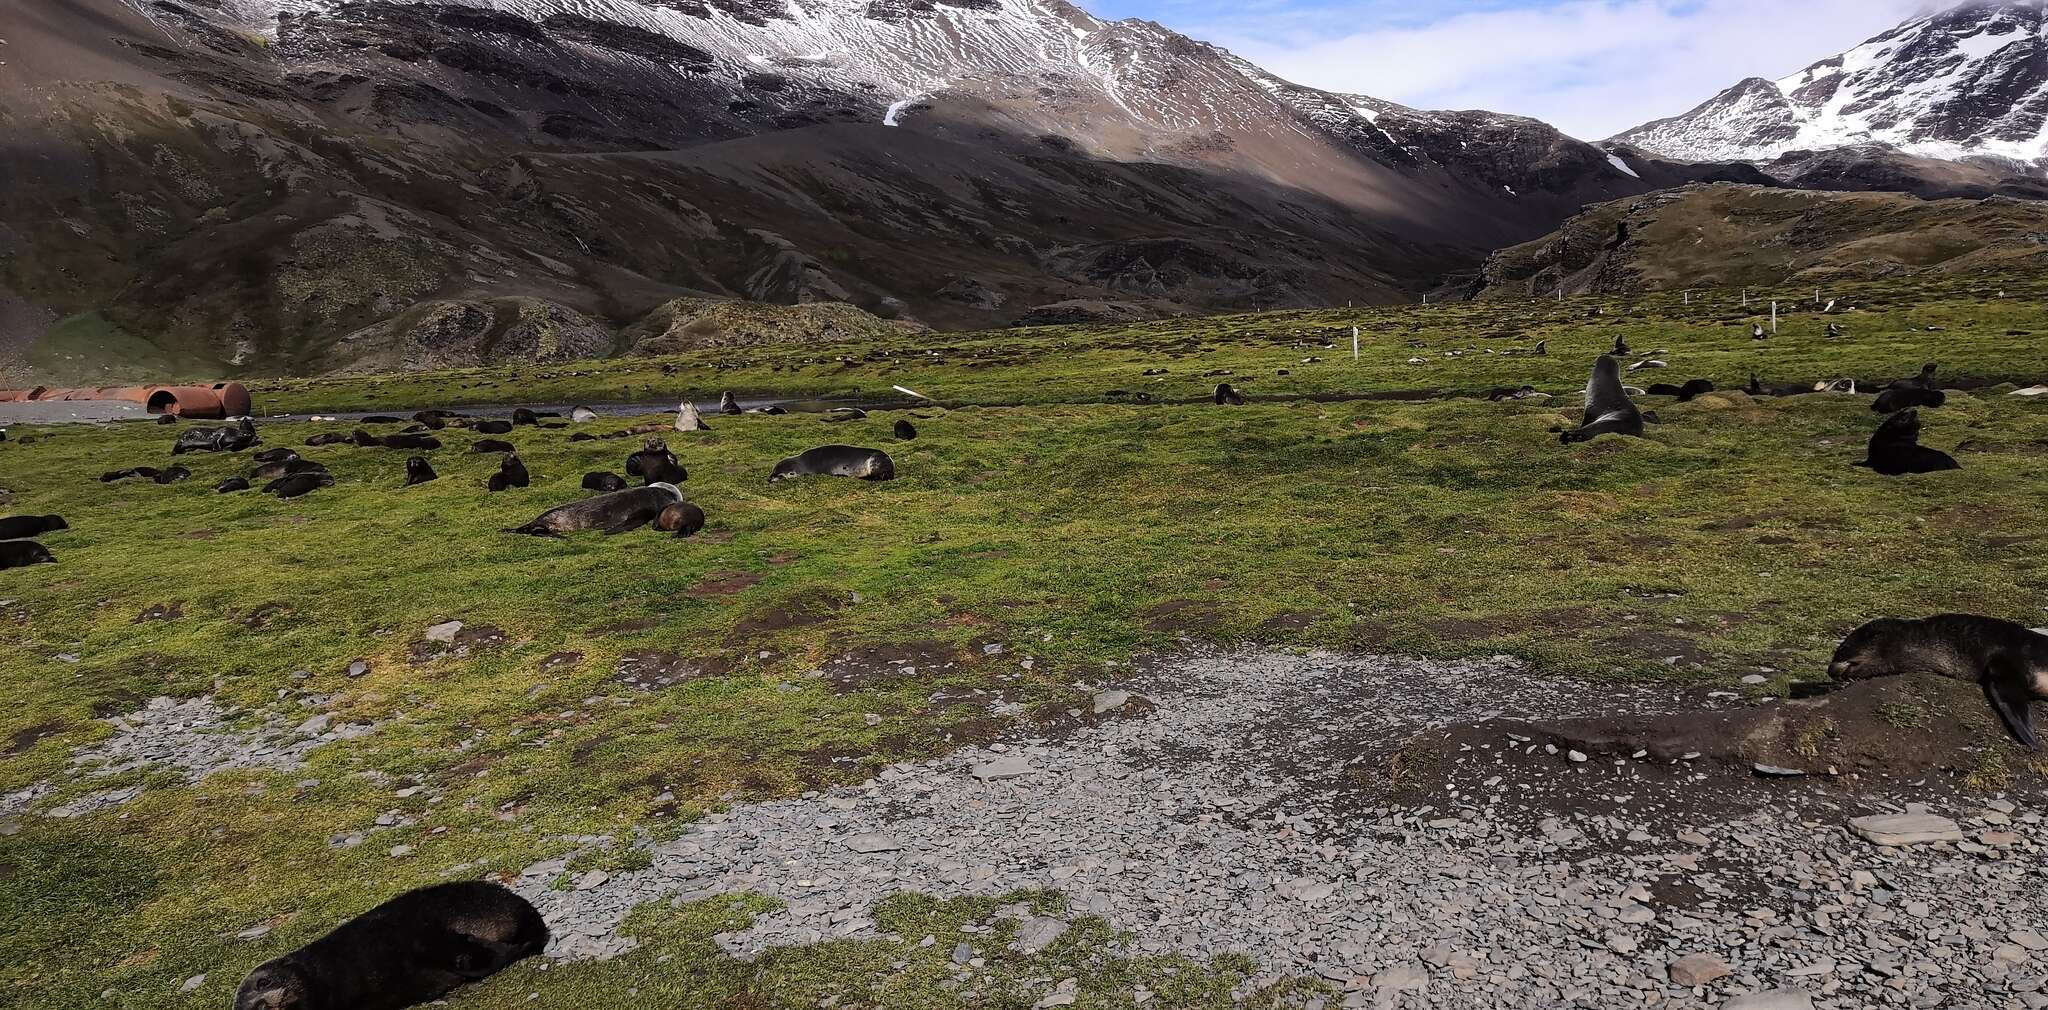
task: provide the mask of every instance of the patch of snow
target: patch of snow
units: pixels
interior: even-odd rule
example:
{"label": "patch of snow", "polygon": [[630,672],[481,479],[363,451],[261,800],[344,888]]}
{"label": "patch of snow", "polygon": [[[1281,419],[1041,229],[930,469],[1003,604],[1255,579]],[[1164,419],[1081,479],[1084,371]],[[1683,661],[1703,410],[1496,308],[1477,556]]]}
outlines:
{"label": "patch of snow", "polygon": [[1606,155],[1608,162],[1618,171],[1633,178],[1641,178],[1625,161],[1615,154],[1610,152]]}

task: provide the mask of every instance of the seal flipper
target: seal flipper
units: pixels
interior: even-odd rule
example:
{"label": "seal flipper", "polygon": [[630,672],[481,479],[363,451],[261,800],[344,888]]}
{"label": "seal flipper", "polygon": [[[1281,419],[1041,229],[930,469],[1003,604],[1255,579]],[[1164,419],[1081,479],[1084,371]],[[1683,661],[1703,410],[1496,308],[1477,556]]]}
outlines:
{"label": "seal flipper", "polygon": [[2034,700],[2028,686],[2031,672],[2024,663],[2009,656],[1998,656],[1990,662],[1983,685],[1987,698],[2014,737],[2031,750],[2040,751],[2040,743],[2031,719],[2030,704]]}
{"label": "seal flipper", "polygon": [[536,521],[527,525],[502,529],[502,533],[521,534],[566,539],[562,534]]}

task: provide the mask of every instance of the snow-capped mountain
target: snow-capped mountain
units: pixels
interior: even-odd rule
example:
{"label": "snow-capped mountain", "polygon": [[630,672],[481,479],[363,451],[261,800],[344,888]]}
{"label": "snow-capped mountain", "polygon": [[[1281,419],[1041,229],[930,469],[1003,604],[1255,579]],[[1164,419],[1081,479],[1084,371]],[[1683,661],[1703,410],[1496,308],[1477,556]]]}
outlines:
{"label": "snow-capped mountain", "polygon": [[1612,141],[1678,159],[1767,161],[1788,153],[1880,143],[1919,158],[1993,158],[2034,166],[2048,165],[2048,0],[1971,2],[1906,22],[1854,48],[1778,80],[1748,78],[1681,116],[1651,122],[1615,136]]}

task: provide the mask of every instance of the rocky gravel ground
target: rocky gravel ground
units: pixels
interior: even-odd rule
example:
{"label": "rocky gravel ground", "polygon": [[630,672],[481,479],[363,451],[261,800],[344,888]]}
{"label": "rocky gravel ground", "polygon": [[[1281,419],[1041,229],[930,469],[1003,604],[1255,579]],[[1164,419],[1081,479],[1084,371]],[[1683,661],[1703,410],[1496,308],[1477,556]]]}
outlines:
{"label": "rocky gravel ground", "polygon": [[[88,780],[148,768],[172,769],[192,783],[216,772],[236,768],[269,768],[287,770],[302,766],[305,755],[325,743],[362,736],[374,730],[371,724],[337,724],[330,715],[300,713],[298,718],[277,712],[263,713],[254,726],[241,725],[245,713],[220,706],[210,695],[183,700],[157,696],[139,711],[106,719],[114,733],[96,745],[79,749],[71,758],[72,778]],[[144,785],[131,784],[97,791],[42,811],[51,817],[75,817],[128,802],[143,792]],[[0,815],[19,815],[56,790],[58,783],[45,782],[0,797]],[[317,709],[329,699],[315,695],[300,702],[305,710]]]}
{"label": "rocky gravel ground", "polygon": [[[1058,739],[1017,739],[923,764],[893,766],[860,787],[735,808],[697,824],[681,839],[648,845],[649,869],[568,873],[568,857],[529,866],[519,885],[554,927],[556,957],[609,958],[634,946],[617,928],[635,904],[754,891],[786,904],[719,942],[742,958],[772,947],[875,934],[873,903],[903,890],[949,897],[1052,888],[1068,897],[1071,913],[986,931],[1026,952],[1055,942],[1076,915],[1097,915],[1131,936],[1132,952],[1249,953],[1267,980],[1313,974],[1329,985],[1317,1007],[2048,1007],[2048,884],[2039,861],[2044,834],[2038,810],[2004,799],[1932,810],[1866,797],[1851,801],[1806,782],[1750,781],[1744,771],[1560,752],[1511,735],[1445,757],[1440,802],[1389,804],[1399,742],[1423,729],[1485,720],[1688,710],[1717,700],[1669,688],[1592,687],[1535,678],[1508,660],[1441,664],[1389,658],[1244,651],[1174,656],[1099,689],[1086,727]],[[966,985],[989,952],[965,944],[952,954]],[[1074,994],[1049,986],[1038,1006],[1063,1006]],[[1544,782],[1573,782],[1566,805]],[[1874,813],[1902,820],[1849,822]]]}

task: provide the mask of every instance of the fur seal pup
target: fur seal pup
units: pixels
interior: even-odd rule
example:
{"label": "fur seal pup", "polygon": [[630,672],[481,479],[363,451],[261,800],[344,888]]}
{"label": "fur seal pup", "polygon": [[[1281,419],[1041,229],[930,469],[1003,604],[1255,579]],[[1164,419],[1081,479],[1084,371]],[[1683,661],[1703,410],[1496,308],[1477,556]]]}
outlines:
{"label": "fur seal pup", "polygon": [[787,414],[787,409],[779,405],[769,405],[757,409],[753,412],[765,415],[778,416]]}
{"label": "fur seal pup", "polygon": [[413,414],[413,420],[431,430],[443,430],[446,426],[446,419],[445,412],[433,410],[427,410]]}
{"label": "fur seal pup", "polygon": [[317,447],[334,444],[350,443],[354,440],[350,435],[335,433],[322,433],[308,438],[304,444],[309,447]]}
{"label": "fur seal pup", "polygon": [[1614,340],[1613,348],[1611,353],[1617,356],[1630,354],[1630,347],[1627,345],[1623,336],[1617,335]]}
{"label": "fur seal pup", "polygon": [[1561,433],[1560,441],[1566,444],[1588,441],[1602,434],[1610,433],[1642,437],[1644,416],[1621,388],[1619,364],[1611,355],[1601,355],[1594,363],[1586,389],[1586,402],[1580,430]]}
{"label": "fur seal pup", "polygon": [[144,466],[111,471],[102,474],[99,479],[104,483],[109,483],[136,477],[148,478],[153,480],[159,472],[155,468]]}
{"label": "fur seal pup", "polygon": [[480,434],[509,434],[513,428],[512,422],[505,420],[493,419],[480,421],[470,426],[472,430]]}
{"label": "fur seal pup", "polygon": [[1675,397],[1681,394],[1682,387],[1678,385],[1669,383],[1654,383],[1645,390],[1645,395],[1656,396],[1670,396]]}
{"label": "fur seal pup", "polygon": [[411,486],[437,479],[438,475],[424,457],[414,456],[407,459],[405,466],[405,486]]}
{"label": "fur seal pup", "polygon": [[1921,425],[1915,409],[1908,409],[1889,416],[1879,427],[1869,442],[1866,459],[1851,465],[1868,468],[1887,476],[1960,469],[1959,463],[1950,455],[1918,444]]}
{"label": "fur seal pup", "polygon": [[686,538],[701,530],[705,524],[705,516],[701,509],[693,503],[683,501],[666,506],[655,519],[655,526],[657,530],[670,533],[679,538]]}
{"label": "fur seal pup", "polygon": [[331,486],[334,482],[333,476],[324,470],[303,472],[291,474],[272,481],[263,488],[264,493],[275,495],[280,498],[294,498],[302,496],[320,487]]}
{"label": "fur seal pup", "polygon": [[289,462],[300,458],[299,454],[290,448],[280,447],[253,453],[251,459],[258,463],[276,463]]}
{"label": "fur seal pup", "polygon": [[836,407],[827,411],[826,415],[822,420],[827,423],[840,422],[864,419],[868,416],[864,409],[849,407]]}
{"label": "fur seal pup", "polygon": [[1825,335],[1830,338],[1837,338],[1843,335],[1843,329],[1837,324],[1831,322],[1826,324]]}
{"label": "fur seal pup", "polygon": [[14,516],[0,519],[0,541],[20,539],[36,537],[48,532],[70,529],[67,522],[60,516],[52,514],[37,516]]}
{"label": "fur seal pup", "polygon": [[171,451],[175,455],[196,451],[221,452],[235,452],[259,444],[261,440],[255,430],[252,420],[244,417],[235,425],[223,427],[199,427],[184,429],[178,434]]}
{"label": "fur seal pup", "polygon": [[731,391],[726,391],[721,394],[719,410],[722,414],[731,415],[736,415],[744,413],[735,396]]}
{"label": "fur seal pup", "polygon": [[1768,335],[1760,324],[1753,323],[1752,328],[1752,340],[1764,340],[1768,339]]}
{"label": "fur seal pup", "polygon": [[492,492],[499,492],[511,487],[528,487],[530,483],[528,471],[516,453],[506,453],[502,459],[499,471],[491,475],[487,482],[487,489]]}
{"label": "fur seal pup", "polygon": [[0,542],[0,570],[34,565],[56,563],[53,554],[44,546],[32,540],[9,540]]}
{"label": "fur seal pup", "polygon": [[1213,402],[1218,405],[1229,405],[1238,406],[1245,405],[1246,401],[1244,397],[1228,383],[1219,383],[1213,393]]}
{"label": "fur seal pup", "polygon": [[519,960],[540,953],[549,939],[548,927],[530,903],[498,884],[480,881],[443,883],[406,892],[336,927],[333,931],[297,950],[261,964],[246,977],[236,992],[234,1010],[394,1010],[432,1001],[461,986],[485,978]]}
{"label": "fur seal pup", "polygon": [[295,459],[285,462],[266,464],[253,471],[250,476],[252,480],[268,481],[295,474],[311,472],[326,473],[328,468],[323,464],[305,459]]}
{"label": "fur seal pup", "polygon": [[690,432],[711,430],[704,421],[701,413],[692,402],[686,400],[679,403],[677,416],[673,426],[677,432]]}
{"label": "fur seal pup", "polygon": [[225,479],[214,486],[214,492],[222,494],[247,490],[252,486],[248,479],[239,476]]}
{"label": "fur seal pup", "polygon": [[[159,416],[155,423],[162,425],[172,425],[178,423],[178,419],[176,415],[166,413]],[[1,441],[5,438],[0,438]]]}
{"label": "fur seal pup", "polygon": [[630,455],[626,460],[625,469],[627,475],[642,478],[645,484],[663,483],[676,484],[687,480],[687,472],[661,438],[649,438],[645,442],[642,449]]}
{"label": "fur seal pup", "polygon": [[174,465],[158,472],[151,480],[158,485],[165,485],[182,481],[188,479],[192,476],[192,472],[189,468],[179,465]]}
{"label": "fur seal pup", "polygon": [[516,446],[507,441],[495,439],[482,439],[472,444],[470,453],[500,453],[516,451]]}
{"label": "fur seal pup", "polygon": [[570,420],[577,423],[588,423],[596,420],[598,416],[595,411],[586,406],[579,405],[571,409]]}
{"label": "fur seal pup", "polygon": [[626,489],[630,484],[617,474],[606,471],[585,473],[581,485],[584,489],[603,493],[607,493]]}
{"label": "fur seal pup", "polygon": [[533,425],[537,426],[540,422],[540,415],[528,408],[521,407],[513,410],[510,421],[515,425]]}
{"label": "fur seal pup", "polygon": [[1703,378],[1695,378],[1684,383],[1680,388],[1677,397],[1679,402],[1689,402],[1701,395],[1715,391],[1716,387],[1711,381]]}
{"label": "fur seal pup", "polygon": [[881,481],[891,480],[896,476],[893,461],[884,451],[871,448],[835,444],[814,448],[777,462],[771,470],[770,481],[776,481],[807,475],[830,475]]}
{"label": "fur seal pup", "polygon": [[356,445],[364,447],[379,447],[406,450],[430,450],[439,449],[442,445],[438,438],[428,435],[401,433],[379,437],[357,428],[352,437]]}
{"label": "fur seal pup", "polygon": [[907,419],[899,419],[894,423],[893,430],[894,437],[903,441],[915,440],[918,436],[918,432],[915,426]]}
{"label": "fur seal pup", "polygon": [[1872,406],[1873,411],[1890,413],[1911,407],[1939,407],[1945,404],[1946,394],[1936,387],[1933,378],[1938,366],[1933,361],[1924,364],[1918,376],[1896,380],[1887,385],[1878,395]]}
{"label": "fur seal pup", "polygon": [[1919,620],[1884,618],[1864,624],[1844,639],[1832,657],[1828,674],[1836,681],[1851,681],[1923,671],[1981,685],[1991,706],[2015,738],[2030,749],[2041,749],[2029,708],[2033,702],[2048,700],[2048,637],[2013,622],[1977,615],[1947,613]]}
{"label": "fur seal pup", "polygon": [[395,416],[385,415],[367,415],[361,419],[361,423],[368,424],[393,424],[402,423],[403,419]]}
{"label": "fur seal pup", "polygon": [[682,501],[682,494],[673,484],[655,482],[643,487],[604,493],[550,509],[526,524],[504,530],[509,533],[559,537],[571,533],[600,529],[608,534],[620,534],[654,522],[665,509]]}

